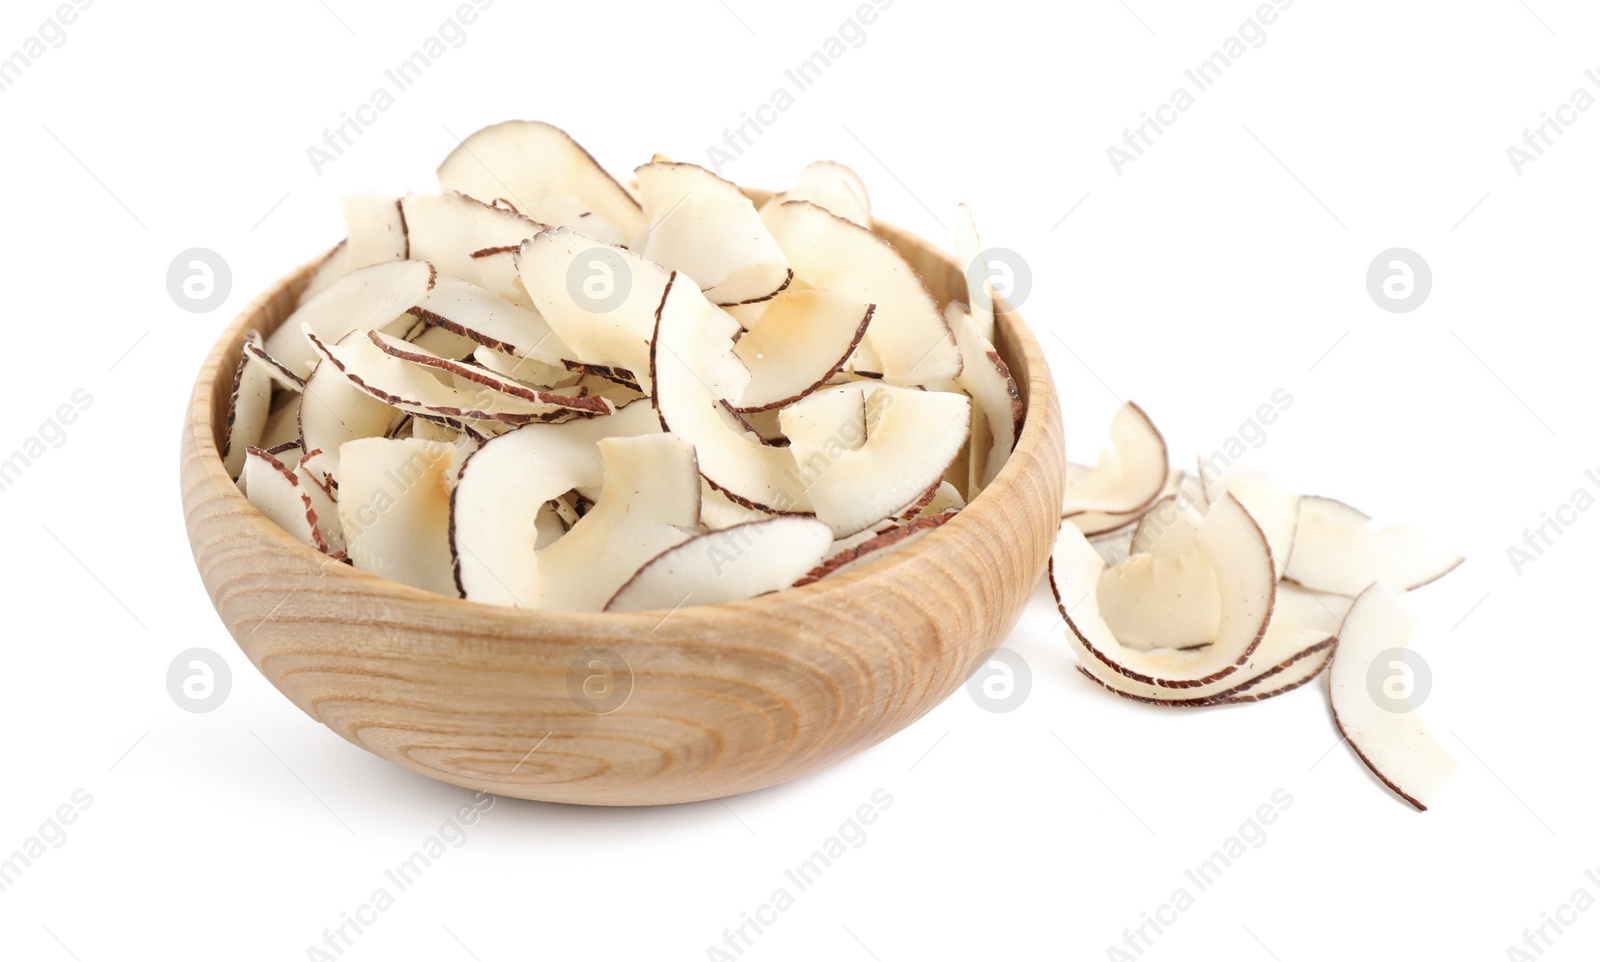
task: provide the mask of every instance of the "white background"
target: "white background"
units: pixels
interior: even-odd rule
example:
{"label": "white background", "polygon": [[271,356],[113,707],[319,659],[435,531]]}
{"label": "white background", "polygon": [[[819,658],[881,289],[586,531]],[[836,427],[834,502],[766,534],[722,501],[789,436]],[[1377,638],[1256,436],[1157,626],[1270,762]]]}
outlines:
{"label": "white background", "polygon": [[[345,959],[700,959],[879,787],[894,799],[867,835],[744,952],[744,959],[1102,958],[1280,787],[1294,799],[1267,835],[1143,953],[1148,959],[1502,958],[1600,866],[1593,807],[1594,557],[1600,522],[1585,515],[1519,576],[1505,553],[1600,467],[1593,426],[1598,110],[1589,111],[1519,177],[1505,151],[1600,68],[1600,10],[1578,2],[1298,3],[1120,177],[1105,154],[1253,12],[1252,2],[897,3],[724,172],[746,183],[780,188],[811,158],[838,158],[864,174],[880,216],[943,242],[957,201],[973,205],[986,243],[1019,251],[1034,277],[1023,309],[1050,354],[1068,421],[1070,456],[1091,459],[1120,398],[1142,402],[1177,452],[1212,452],[1278,387],[1295,399],[1247,463],[1284,481],[1435,532],[1470,555],[1461,570],[1412,597],[1435,684],[1422,714],[1461,768],[1433,812],[1417,814],[1384,791],[1337,740],[1320,685],[1250,708],[1179,714],[1118,701],[1081,680],[1042,592],[1009,642],[1032,665],[1032,695],[1011,714],[985,713],[963,692],[881,746],[799,783],[717,803],[628,812],[503,801],[344,953]],[[305,717],[258,676],[221,628],[194,573],[179,510],[176,443],[193,377],[218,331],[255,293],[340,235],[337,198],[359,189],[422,189],[457,136],[510,116],[562,124],[615,170],[661,153],[697,161],[851,15],[852,3],[497,4],[320,177],[305,152],[450,16],[453,4],[288,0],[273,4],[95,4],[0,98],[8,188],[0,196],[8,348],[0,458],[11,453],[79,387],[94,405],[0,500],[7,550],[0,856],[19,845],[80,787],[94,802],[0,898],[6,956],[31,959],[300,959],[469,795],[369,757]],[[195,645],[221,651],[233,666],[233,695],[210,715],[180,711],[164,685],[173,655]],[[1378,310],[1363,280],[1376,253],[1398,245],[1418,250],[1433,267],[1433,294],[1412,314]],[[232,265],[233,294],[211,315],[178,310],[164,285],[169,262],[189,247],[213,248]],[[0,57],[22,47],[54,5],[17,0],[0,11]],[[1594,957],[1600,912],[1589,910],[1546,951],[1546,958]]]}

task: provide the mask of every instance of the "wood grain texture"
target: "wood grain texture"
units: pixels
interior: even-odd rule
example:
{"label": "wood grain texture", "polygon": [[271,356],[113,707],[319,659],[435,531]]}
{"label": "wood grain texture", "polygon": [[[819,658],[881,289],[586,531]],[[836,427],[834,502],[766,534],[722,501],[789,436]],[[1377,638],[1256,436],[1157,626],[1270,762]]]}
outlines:
{"label": "wood grain texture", "polygon": [[[982,653],[1003,643],[1045,568],[1057,526],[1064,474],[1062,420],[1051,376],[1039,346],[1017,313],[997,304],[997,347],[1019,384],[1027,410],[1016,451],[993,484],[954,519],[884,561],[809,586],[732,604],[657,613],[574,614],[493,607],[426,593],[329,560],[276,527],[248,503],[224,470],[217,446],[234,364],[248,328],[268,333],[288,315],[313,266],[307,264],[250,305],[226,330],[199,373],[181,445],[183,511],[197,568],[224,626],[263,675],[301,709],[353,743],[412,771],[453,784],[526,799],[598,805],[649,805],[695,801],[752,791],[803,776],[869,747],[913,722],[964,684]],[[591,713],[568,693],[575,660],[590,648],[608,648],[624,657],[634,676],[629,700],[610,714]],[[875,228],[903,252],[941,303],[965,297],[962,271],[949,256],[906,232],[878,223]]]}

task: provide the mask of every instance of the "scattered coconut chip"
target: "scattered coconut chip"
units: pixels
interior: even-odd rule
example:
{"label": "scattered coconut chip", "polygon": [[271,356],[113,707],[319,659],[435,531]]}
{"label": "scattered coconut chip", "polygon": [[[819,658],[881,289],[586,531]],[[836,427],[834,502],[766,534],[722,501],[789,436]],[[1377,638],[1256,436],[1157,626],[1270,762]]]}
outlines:
{"label": "scattered coconut chip", "polygon": [[[480,367],[432,354],[417,344],[401,340],[373,330],[367,337],[384,353],[402,361],[450,374],[470,384],[485,387],[494,392],[524,401],[544,409],[561,409],[593,416],[610,415],[614,409],[610,402],[602,398],[558,391],[535,390],[498,376]],[[510,423],[517,423],[513,418],[487,418],[478,414],[443,412],[453,416],[490,420],[504,420]]]}
{"label": "scattered coconut chip", "polygon": [[292,392],[300,392],[304,387],[304,378],[296,373],[266,350],[264,341],[258,331],[252,329],[247,332],[243,350],[250,358],[264,366],[276,385]]}
{"label": "scattered coconut chip", "polygon": [[572,359],[586,365],[623,369],[642,390],[648,392],[649,358],[656,315],[671,272],[623,248],[603,244],[569,228],[552,228],[532,237],[522,245],[516,258],[522,285],[556,336],[574,354]]}
{"label": "scattered coconut chip", "polygon": [[453,476],[459,452],[453,443],[415,439],[366,438],[347,442],[340,451],[341,482],[338,512],[345,534],[349,559],[357,567],[411,586],[443,594],[455,594],[449,536],[450,504]]}
{"label": "scattered coconut chip", "polygon": [[758,322],[738,339],[732,351],[750,372],[750,382],[734,409],[740,412],[762,411],[785,406],[814,392],[840,371],[865,334],[873,315],[873,307],[833,293],[810,290],[784,293],[774,297]]}
{"label": "scattered coconut chip", "polygon": [[681,606],[726,603],[788,588],[821,560],[833,537],[827,526],[811,518],[780,516],[700,535],[658,554],[635,573],[604,606],[606,611],[639,611],[673,609]]}
{"label": "scattered coconut chip", "polygon": [[[1326,667],[1335,643],[1330,640],[1296,653],[1286,661],[1247,681],[1229,687],[1225,684],[1236,681],[1234,677],[1195,690],[1177,690],[1140,686],[1154,694],[1135,694],[1126,689],[1139,685],[1117,675],[1096,674],[1079,664],[1078,672],[1100,687],[1127,700],[1166,708],[1200,708],[1252,703],[1281,695],[1303,686]],[[1208,691],[1212,689],[1222,689],[1214,694],[1192,694],[1191,691]]]}
{"label": "scattered coconut chip", "polygon": [[270,520],[285,531],[307,544],[312,542],[311,526],[307,518],[307,506],[301,496],[297,476],[274,455],[254,446],[246,446],[240,478],[248,500]]}
{"label": "scattered coconut chip", "polygon": [[399,198],[370,194],[359,194],[345,198],[342,205],[347,228],[347,253],[350,270],[384,262],[410,259],[410,249],[406,221]]}
{"label": "scattered coconut chip", "polygon": [[794,183],[787,191],[773,196],[762,208],[763,217],[787,200],[808,201],[836,215],[866,228],[871,228],[871,208],[867,188],[860,178],[851,168],[834,161],[816,161],[804,168]]}
{"label": "scattered coconut chip", "polygon": [[[1130,534],[1139,521],[1149,512],[1147,507],[1130,512],[1110,513],[1090,511],[1072,515],[1067,520],[1091,538],[1100,538],[1112,535]],[[1169,474],[1152,505],[1163,498],[1179,494],[1188,477],[1184,472],[1175,470]],[[1079,465],[1068,464],[1068,484],[1072,484],[1072,478],[1080,476],[1073,472],[1091,470]]]}
{"label": "scattered coconut chip", "polygon": [[750,200],[738,186],[695,164],[655,161],[635,169],[640,198],[648,225],[631,246],[644,257],[694,279],[708,299],[717,304],[744,304],[768,300],[787,287],[793,275],[783,254]]}
{"label": "scattered coconut chip", "polygon": [[562,368],[572,353],[537,312],[520,306],[476,285],[451,279],[441,279],[431,291],[409,309],[409,313],[433,326],[445,329],[468,339],[478,345],[539,362],[545,366]]}
{"label": "scattered coconut chip", "polygon": [[1354,597],[1375,582],[1395,591],[1407,591],[1431,583],[1453,570],[1465,560],[1463,555],[1438,543],[1415,529],[1398,525],[1374,530],[1367,515],[1341,502],[1321,497],[1307,496],[1300,499],[1298,526],[1284,576],[1310,588]]}
{"label": "scattered coconut chip", "polygon": [[532,305],[518,280],[514,257],[522,242],[548,226],[512,210],[487,204],[460,193],[449,192],[442,194],[410,194],[401,200],[402,212],[406,220],[412,258],[432,262],[443,276],[475,284],[491,293],[526,308]]}
{"label": "scattered coconut chip", "polygon": [[922,385],[954,379],[961,371],[962,357],[948,324],[919,276],[895,247],[864,227],[806,201],[788,201],[778,206],[767,220],[771,232],[798,277],[810,285],[876,305],[864,342],[874,359],[873,370],[895,385]]}
{"label": "scattered coconut chip", "polygon": [[652,401],[663,428],[694,445],[705,478],[739,504],[772,513],[809,513],[811,506],[796,461],[788,449],[764,444],[755,435],[742,429],[721,403],[727,395],[743,393],[734,368],[744,369],[732,352],[735,327],[725,313],[717,311],[687,277],[673,274],[660,304],[654,337],[650,341],[650,376],[653,384]]}
{"label": "scattered coconut chip", "polygon": [[599,488],[605,473],[599,443],[602,439],[659,433],[661,427],[649,405],[632,404],[609,417],[577,420],[560,424],[531,424],[488,440],[462,464],[452,500],[450,533],[456,582],[461,598],[499,604],[537,607],[544,596],[535,551],[537,515],[543,504],[579,487]]}
{"label": "scattered coconut chip", "polygon": [[411,260],[380,263],[354,270],[302,304],[266,339],[265,350],[298,376],[306,377],[317,363],[318,355],[303,332],[308,331],[325,342],[335,343],[353,331],[389,328],[436,283],[437,276],[433,266],[427,262]]}
{"label": "scattered coconut chip", "polygon": [[248,340],[235,372],[220,453],[226,470],[237,481],[243,474],[247,447],[260,443],[271,414],[273,381],[270,368],[251,353]]}
{"label": "scattered coconut chip", "polygon": [[552,389],[576,385],[583,376],[580,372],[569,371],[564,365],[552,365],[527,357],[514,355],[489,347],[480,345],[474,352],[473,360],[484,368],[501,376],[514,379],[531,386],[541,386]]}
{"label": "scattered coconut chip", "polygon": [[486,385],[474,389],[443,382],[428,372],[430,367],[447,362],[435,356],[424,366],[425,352],[412,348],[406,357],[397,356],[405,344],[374,331],[351,335],[336,344],[327,344],[307,329],[307,337],[326,362],[336,367],[355,387],[390,406],[413,413],[440,415],[451,418],[524,424],[545,419],[571,407],[568,399],[554,400],[539,396],[529,398],[516,396]]}
{"label": "scattered coconut chip", "polygon": [[1160,496],[1169,479],[1168,459],[1165,441],[1141,407],[1128,401],[1113,416],[1110,429],[1112,446],[1103,450],[1093,470],[1080,470],[1076,477],[1069,477],[1064,493],[1062,517],[1070,520],[1076,516],[1097,514],[1127,516],[1140,512]]}
{"label": "scattered coconut chip", "polygon": [[301,495],[305,501],[308,517],[312,522],[313,547],[325,554],[341,557],[346,557],[346,545],[334,487],[330,484],[330,478],[319,469],[321,452],[306,452],[304,458],[294,466],[284,465],[295,473]]}
{"label": "scattered coconut chip", "polygon": [[287,466],[276,456],[260,448],[252,446],[246,448],[245,462],[241,475],[248,500],[270,520],[285,531],[313,548],[328,554],[330,545],[323,529],[330,519],[320,516],[311,499],[303,489],[296,472]]}
{"label": "scattered coconut chip", "polygon": [[965,273],[967,292],[967,309],[970,313],[978,335],[986,341],[994,341],[994,311],[993,290],[989,280],[989,271],[971,211],[965,204],[959,204],[955,235],[956,258]]}
{"label": "scattered coconut chip", "polygon": [[[345,442],[360,438],[388,436],[399,414],[396,409],[356,387],[331,362],[317,365],[308,378],[297,408],[299,443],[304,451],[320,450],[323,456],[323,470],[336,480],[338,473],[338,453]],[[355,339],[361,335],[348,335]]]}
{"label": "scattered coconut chip", "polygon": [[974,399],[972,450],[969,465],[971,476],[967,490],[974,495],[992,482],[1010,456],[1021,431],[1024,409],[1019,390],[1007,366],[987,338],[982,336],[973,318],[963,312],[946,312],[963,358],[962,372],[955,378],[955,385]]}
{"label": "scattered coconut chip", "polygon": [[1229,694],[1218,698],[1219,703],[1236,705],[1249,704],[1277,697],[1302,687],[1313,680],[1325,670],[1336,647],[1336,643],[1312,652],[1296,660],[1280,671],[1266,674],[1239,686]]}
{"label": "scattered coconut chip", "polygon": [[1273,553],[1276,572],[1280,580],[1284,575],[1296,538],[1301,510],[1301,496],[1289,492],[1262,478],[1246,476],[1235,476],[1225,481],[1225,490],[1239,500],[1260,526]]}
{"label": "scattered coconut chip", "polygon": [[563,130],[538,121],[509,121],[484,128],[466,138],[441,164],[437,173],[440,185],[490,203],[503,200],[529,215],[553,199],[574,197],[627,238],[635,235],[644,225],[644,214],[637,200],[586,151]]}
{"label": "scattered coconut chip", "polygon": [[780,411],[780,425],[791,443],[789,449],[815,514],[840,537],[860,531],[900,511],[940,481],[947,466],[967,441],[971,401],[963,395],[860,382],[823,389]]}
{"label": "scattered coconut chip", "polygon": [[851,570],[881,559],[884,554],[910,544],[955,516],[957,509],[948,509],[878,532],[864,531],[852,536],[846,547],[838,547],[842,542],[834,542],[835,547],[823,561],[793,583],[797,587],[811,584],[824,578]]}
{"label": "scattered coconut chip", "polygon": [[[1390,789],[1419,810],[1426,810],[1455,768],[1455,761],[1438,745],[1414,710],[1392,711],[1370,687],[1375,660],[1391,651],[1406,648],[1418,621],[1392,589],[1379,582],[1364,590],[1356,600],[1344,622],[1342,635],[1329,665],[1329,692],[1335,724],[1362,762]],[[1381,666],[1386,675],[1400,666]]]}
{"label": "scattered coconut chip", "polygon": [[[1050,565],[1051,584],[1060,610],[1070,627],[1069,638],[1082,661],[1096,660],[1128,679],[1166,688],[1194,688],[1228,677],[1247,664],[1266,631],[1273,607],[1276,583],[1271,555],[1258,526],[1236,499],[1225,495],[1208,513],[1196,536],[1196,548],[1211,563],[1216,579],[1219,602],[1218,628],[1210,645],[1192,651],[1161,647],[1145,651],[1123,644],[1100,611],[1099,586],[1107,564],[1084,535],[1071,525],[1062,525]],[[1175,644],[1179,633],[1172,629]]]}
{"label": "scattered coconut chip", "polygon": [[1102,686],[1130,700],[1176,707],[1203,707],[1224,703],[1254,693],[1250,700],[1261,700],[1267,693],[1280,694],[1315,674],[1304,674],[1310,663],[1325,664],[1327,653],[1336,643],[1345,614],[1349,611],[1350,599],[1313,593],[1289,584],[1279,584],[1270,621],[1261,642],[1238,671],[1217,681],[1181,690],[1134,681],[1095,660],[1082,661],[1079,671]]}
{"label": "scattered coconut chip", "polygon": [[698,531],[700,479],[693,447],[676,437],[660,434],[637,437],[604,439],[598,443],[604,463],[604,483],[598,499],[565,536],[538,554],[542,607],[558,610],[602,611],[620,588],[647,562],[692,537]]}

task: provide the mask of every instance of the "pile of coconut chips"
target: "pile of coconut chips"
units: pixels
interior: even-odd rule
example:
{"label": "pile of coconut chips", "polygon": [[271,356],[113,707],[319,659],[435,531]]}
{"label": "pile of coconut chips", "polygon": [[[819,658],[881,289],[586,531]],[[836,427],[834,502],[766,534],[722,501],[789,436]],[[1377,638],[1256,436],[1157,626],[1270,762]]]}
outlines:
{"label": "pile of coconut chips", "polygon": [[[284,529],[330,557],[408,585],[477,602],[568,611],[651,610],[732,601],[817,581],[872,561],[942,524],[994,479],[1014,447],[1023,411],[1016,385],[994,347],[993,297],[980,264],[965,302],[942,309],[901,253],[872,231],[867,191],[856,173],[834,162],[812,163],[788,190],[757,207],[738,186],[701,167],[657,157],[620,183],[561,129],[520,120],[471,135],[439,166],[440,193],[352,197],[343,204],[348,236],[316,269],[291,316],[266,339],[251,331],[236,372],[222,457],[250,501]],[[955,244],[965,264],[981,262],[976,232],[964,207]]]}
{"label": "pile of coconut chips", "polygon": [[[1381,781],[1416,808],[1424,810],[1455,766],[1406,701],[1372,690],[1375,662],[1405,648],[1417,619],[1404,607],[1399,594],[1435,581],[1461,564],[1463,557],[1407,527],[1374,528],[1365,514],[1338,501],[1288,492],[1268,480],[1244,475],[1218,476],[1203,459],[1194,473],[1171,469],[1165,440],[1138,406],[1128,403],[1113,416],[1109,445],[1094,466],[1071,465],[1063,503],[1063,521],[1050,565],[1050,582],[1083,674],[1110,692],[1141,703],[1188,708],[1254,703],[1301,687],[1327,670],[1333,719],[1345,740]],[[1377,666],[1379,675],[1400,669],[1387,663]]]}
{"label": "pile of coconut chips", "polygon": [[[947,521],[996,477],[1015,445],[1024,413],[1016,385],[994,347],[993,295],[970,213],[962,207],[954,246],[968,276],[967,300],[942,309],[901,253],[873,232],[867,191],[856,173],[833,161],[808,165],[791,188],[756,207],[739,187],[701,167],[657,157],[622,184],[559,128],[517,120],[475,132],[439,166],[440,193],[350,197],[343,205],[348,234],[313,274],[293,314],[266,339],[251,331],[236,370],[222,455],[227,469],[263,514],[320,552],[401,583],[478,602],[570,611],[654,610],[738,600],[817,581],[879,559]],[[1373,529],[1365,515],[1337,501],[1289,493],[1262,479],[1171,470],[1166,444],[1143,411],[1130,403],[1117,413],[1098,464],[1070,467],[1050,579],[1083,674],[1116,695],[1157,705],[1195,707],[1256,702],[1298,688],[1328,670],[1334,719],[1363,762],[1404,799],[1422,809],[1454,766],[1413,713],[1382,706],[1369,692],[1369,668],[1380,653],[1404,647],[1415,622],[1396,596],[1448,573],[1463,559],[1408,528]]]}

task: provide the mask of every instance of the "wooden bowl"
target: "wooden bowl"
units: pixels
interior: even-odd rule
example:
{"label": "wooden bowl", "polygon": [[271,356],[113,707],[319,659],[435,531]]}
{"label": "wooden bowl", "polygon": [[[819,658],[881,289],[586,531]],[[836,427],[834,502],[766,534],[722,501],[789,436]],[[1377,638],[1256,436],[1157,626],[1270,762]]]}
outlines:
{"label": "wooden bowl", "polygon": [[[655,805],[723,797],[783,783],[835,763],[903,729],[963,685],[982,655],[1005,640],[1046,566],[1058,522],[1064,472],[1061,414],[1043,354],[1018,313],[997,304],[997,348],[1012,370],[1027,409],[1017,450],[994,482],[952,520],[883,562],[806,586],[732,604],[682,609],[664,620],[661,613],[562,613],[498,607],[435,595],[327,559],[271,523],[248,502],[225,471],[218,451],[234,370],[248,328],[268,333],[290,313],[313,265],[306,265],[276,284],[229,325],[199,373],[182,443],[181,481],[187,530],[198,570],[223,624],[264,677],[300,708],[347,740],[406,769],[456,785],[527,799],[599,805]],[[965,296],[962,271],[948,255],[904,231],[879,223],[874,228],[904,253],[941,304]],[[602,715],[573,686],[608,684],[597,659],[618,670],[609,683],[632,691],[622,705]]]}

